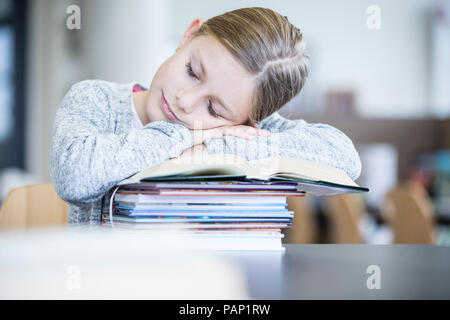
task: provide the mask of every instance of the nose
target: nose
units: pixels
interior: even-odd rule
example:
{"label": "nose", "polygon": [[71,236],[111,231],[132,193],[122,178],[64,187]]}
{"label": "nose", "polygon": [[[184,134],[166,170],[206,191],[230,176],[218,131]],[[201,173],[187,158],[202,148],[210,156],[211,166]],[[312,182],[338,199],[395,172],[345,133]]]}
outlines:
{"label": "nose", "polygon": [[195,110],[196,105],[200,103],[202,95],[200,91],[193,88],[191,89],[182,89],[177,91],[175,95],[179,108],[183,110],[186,113],[190,113]]}

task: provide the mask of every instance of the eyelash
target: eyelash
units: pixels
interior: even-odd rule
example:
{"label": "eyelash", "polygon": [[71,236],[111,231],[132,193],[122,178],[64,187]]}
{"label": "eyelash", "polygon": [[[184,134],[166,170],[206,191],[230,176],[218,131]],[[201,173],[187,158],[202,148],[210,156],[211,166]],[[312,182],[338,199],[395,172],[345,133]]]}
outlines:
{"label": "eyelash", "polygon": [[187,71],[189,76],[198,80],[199,79],[195,73],[194,73],[190,62],[189,61],[186,65]]}
{"label": "eyelash", "polygon": [[[197,80],[199,80],[198,76],[194,73],[190,62],[189,61],[186,65],[188,75],[193,78]],[[214,109],[212,108],[212,104],[210,100],[208,100],[208,110],[211,115],[212,116],[218,118],[220,117],[220,115],[216,113]]]}

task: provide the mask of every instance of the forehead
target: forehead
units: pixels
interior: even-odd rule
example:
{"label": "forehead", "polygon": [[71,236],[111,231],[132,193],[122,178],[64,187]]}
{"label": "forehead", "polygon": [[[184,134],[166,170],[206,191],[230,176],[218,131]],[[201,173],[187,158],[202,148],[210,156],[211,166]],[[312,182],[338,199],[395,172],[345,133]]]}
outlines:
{"label": "forehead", "polygon": [[253,93],[255,85],[254,76],[249,73],[218,41],[209,36],[199,36],[191,40],[189,51],[194,63],[202,64],[206,75],[204,83],[211,95],[218,96],[233,112],[237,117],[236,121],[245,121],[250,110]]}

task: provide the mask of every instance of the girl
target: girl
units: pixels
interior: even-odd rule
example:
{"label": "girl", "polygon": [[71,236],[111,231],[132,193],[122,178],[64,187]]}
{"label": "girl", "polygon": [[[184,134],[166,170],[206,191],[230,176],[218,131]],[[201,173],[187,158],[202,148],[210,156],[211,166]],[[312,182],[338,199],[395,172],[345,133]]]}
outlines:
{"label": "girl", "polygon": [[194,146],[205,145],[209,153],[230,153],[244,156],[249,160],[271,156],[289,156],[314,161],[341,169],[353,179],[357,179],[361,170],[360,159],[351,141],[340,131],[326,124],[309,124],[302,120],[286,120],[276,112],[301,91],[308,74],[308,57],[301,32],[284,17],[267,8],[244,8],[222,14],[205,21],[197,19],[186,30],[175,53],[162,64],[155,75],[148,90],[136,83],[118,84],[100,80],[86,80],[73,85],[64,98],[56,115],[50,162],[51,177],[57,194],[69,204],[69,224],[100,223],[101,199],[115,184],[137,172],[179,155]]}

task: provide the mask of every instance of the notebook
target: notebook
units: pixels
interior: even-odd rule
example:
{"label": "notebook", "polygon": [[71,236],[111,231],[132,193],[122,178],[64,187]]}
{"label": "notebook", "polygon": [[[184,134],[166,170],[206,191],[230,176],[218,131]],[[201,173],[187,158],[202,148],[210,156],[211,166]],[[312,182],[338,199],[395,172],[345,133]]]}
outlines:
{"label": "notebook", "polygon": [[355,193],[368,192],[369,189],[358,185],[342,170],[307,160],[285,157],[273,157],[249,161],[242,157],[231,154],[211,154],[204,148],[199,151],[184,154],[179,157],[168,160],[156,166],[145,169],[120,182],[119,186],[123,185],[138,184],[145,182],[174,182],[225,181],[233,180],[259,183],[264,182],[297,182],[297,191],[302,191],[315,195],[327,195],[345,193]]}

